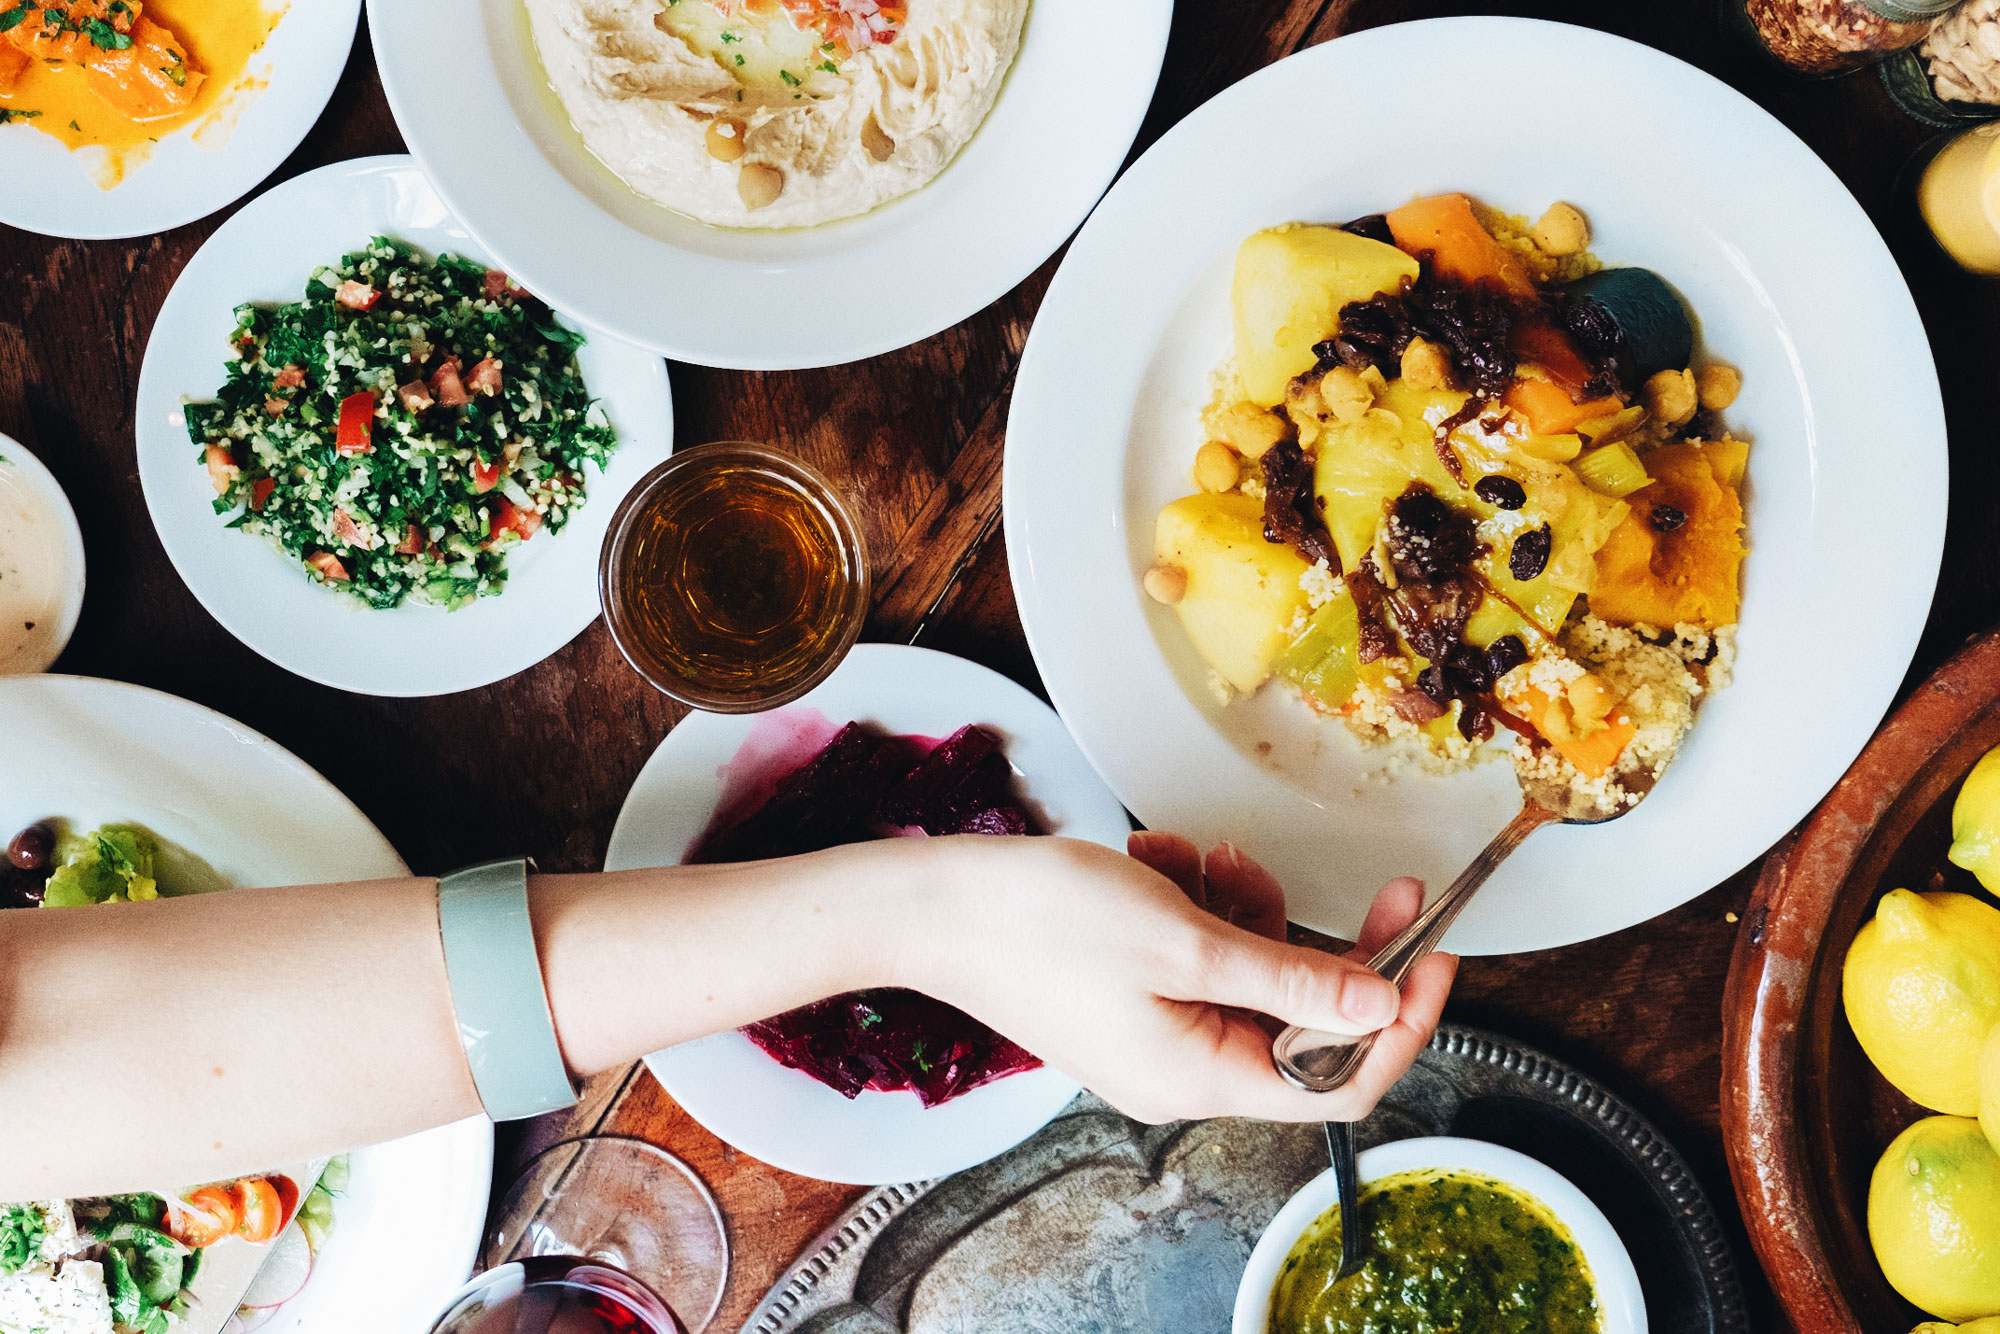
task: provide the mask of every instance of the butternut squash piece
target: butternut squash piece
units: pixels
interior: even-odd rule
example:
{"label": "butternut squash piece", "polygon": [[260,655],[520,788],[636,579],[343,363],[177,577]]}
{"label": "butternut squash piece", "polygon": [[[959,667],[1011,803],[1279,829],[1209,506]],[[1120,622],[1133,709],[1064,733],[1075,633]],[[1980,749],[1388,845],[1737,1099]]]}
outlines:
{"label": "butternut squash piece", "polygon": [[[1685,443],[1663,446],[1643,456],[1653,481],[1597,554],[1596,580],[1588,599],[1591,613],[1614,624],[1646,624],[1664,629],[1684,622],[1711,629],[1736,623],[1739,617],[1743,514],[1739,492],[1723,478],[1740,476],[1747,446],[1735,440],[1709,444]],[[1661,517],[1666,509],[1684,516],[1681,522],[1662,531]]]}
{"label": "butternut squash piece", "polygon": [[1532,432],[1538,435],[1557,435],[1574,433],[1582,422],[1617,414],[1624,406],[1620,400],[1610,397],[1575,402],[1564,388],[1553,380],[1523,377],[1514,380],[1502,400],[1504,405],[1521,416]]}
{"label": "butternut squash piece", "polygon": [[1600,777],[1611,769],[1636,733],[1636,724],[1621,707],[1615,707],[1603,726],[1567,740],[1558,740],[1543,733],[1541,722],[1552,702],[1549,695],[1537,688],[1528,685],[1503,702],[1509,711],[1535,729],[1561,755],[1587,777]]}
{"label": "butternut squash piece", "polygon": [[1386,219],[1397,246],[1413,257],[1429,251],[1436,273],[1468,286],[1486,282],[1520,298],[1535,295],[1534,281],[1521,259],[1494,239],[1479,222],[1467,195],[1454,193],[1416,199],[1386,214]]}

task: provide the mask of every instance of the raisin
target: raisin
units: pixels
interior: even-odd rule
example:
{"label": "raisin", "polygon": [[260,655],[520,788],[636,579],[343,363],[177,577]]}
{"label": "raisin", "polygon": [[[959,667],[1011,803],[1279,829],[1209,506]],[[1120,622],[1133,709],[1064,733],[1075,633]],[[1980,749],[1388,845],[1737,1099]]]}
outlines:
{"label": "raisin", "polygon": [[1501,510],[1512,511],[1522,508],[1526,501],[1525,489],[1518,480],[1498,474],[1481,477],[1474,487],[1475,496]]}
{"label": "raisin", "polygon": [[1517,537],[1512,544],[1509,557],[1509,570],[1515,579],[1524,582],[1534,579],[1546,569],[1551,554],[1553,537],[1550,527],[1544,524]]}
{"label": "raisin", "polygon": [[1486,650],[1486,664],[1491,680],[1497,682],[1510,671],[1528,661],[1529,655],[1521,639],[1517,636],[1509,634],[1496,639]]}
{"label": "raisin", "polygon": [[1670,533],[1679,529],[1687,522],[1687,515],[1678,508],[1665,504],[1653,505],[1650,515],[1651,526],[1657,531],[1663,533]]}

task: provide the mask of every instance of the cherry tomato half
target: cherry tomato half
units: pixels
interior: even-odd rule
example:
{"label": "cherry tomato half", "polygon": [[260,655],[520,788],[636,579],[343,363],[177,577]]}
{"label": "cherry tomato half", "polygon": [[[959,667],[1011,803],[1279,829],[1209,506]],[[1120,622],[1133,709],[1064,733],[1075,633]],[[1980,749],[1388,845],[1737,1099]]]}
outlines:
{"label": "cherry tomato half", "polygon": [[278,1191],[267,1178],[255,1177],[237,1182],[234,1188],[240,1219],[235,1233],[254,1243],[266,1242],[276,1235],[283,1223],[283,1206]]}
{"label": "cherry tomato half", "polygon": [[235,1230],[240,1220],[235,1198],[227,1187],[207,1186],[194,1191],[182,1201],[179,1209],[169,1211],[169,1230],[176,1240],[195,1249],[207,1247]]}

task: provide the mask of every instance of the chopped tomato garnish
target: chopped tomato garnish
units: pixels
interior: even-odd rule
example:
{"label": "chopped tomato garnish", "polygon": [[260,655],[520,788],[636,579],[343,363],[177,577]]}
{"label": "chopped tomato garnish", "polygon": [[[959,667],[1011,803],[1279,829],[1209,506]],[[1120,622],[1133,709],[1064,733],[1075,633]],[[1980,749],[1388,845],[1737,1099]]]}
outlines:
{"label": "chopped tomato garnish", "polygon": [[482,359],[472,367],[465,377],[465,385],[472,392],[483,395],[497,394],[502,387],[501,362],[489,356]]}
{"label": "chopped tomato garnish", "polygon": [[251,489],[250,510],[261,512],[276,486],[276,479],[268,477],[253,480]]}
{"label": "chopped tomato garnish", "polygon": [[379,301],[382,294],[380,290],[370,285],[346,279],[335,292],[335,299],[338,304],[359,311],[371,309]]}
{"label": "chopped tomato garnish", "polygon": [[289,400],[275,396],[269,396],[265,402],[265,408],[268,414],[277,417],[282,415],[289,406]]}
{"label": "chopped tomato garnish", "polygon": [[542,514],[532,509],[524,509],[503,498],[497,502],[490,516],[488,546],[496,544],[504,534],[511,532],[518,535],[522,542],[531,539],[542,524]]}
{"label": "chopped tomato garnish", "polygon": [[415,555],[423,553],[427,544],[425,530],[412,523],[406,525],[406,534],[404,540],[395,547],[396,553],[404,555]]}
{"label": "chopped tomato garnish", "polygon": [[414,413],[422,412],[433,406],[434,400],[423,381],[418,380],[399,386],[398,393],[402,406],[408,411]]}
{"label": "chopped tomato garnish", "polygon": [[230,449],[220,445],[208,445],[205,450],[205,463],[213,488],[218,495],[226,494],[240,474],[240,470]]}
{"label": "chopped tomato garnish", "polygon": [[499,464],[482,462],[475,460],[471,468],[475,493],[484,494],[496,489],[502,474],[502,469]]}
{"label": "chopped tomato garnish", "polygon": [[518,298],[528,295],[525,290],[513,284],[505,272],[495,269],[488,269],[484,275],[483,294],[487,300],[497,300],[503,295]]}
{"label": "chopped tomato garnish", "polygon": [[275,375],[273,383],[274,388],[300,387],[304,385],[306,379],[304,369],[294,364],[288,364]]}
{"label": "chopped tomato garnish", "polygon": [[438,405],[449,407],[462,406],[470,400],[460,376],[460,364],[456,356],[448,356],[433,374],[430,384],[431,391]]}
{"label": "chopped tomato garnish", "polygon": [[372,453],[372,422],[376,405],[376,397],[371,391],[361,391],[343,398],[340,406],[336,435],[336,452],[344,457]]}
{"label": "chopped tomato garnish", "polygon": [[306,556],[305,563],[325,580],[339,582],[351,581],[351,576],[342,562],[330,552],[314,552]]}
{"label": "chopped tomato garnish", "polygon": [[335,507],[333,527],[336,537],[350,545],[370,550],[376,543],[368,537],[348,512],[343,507]]}

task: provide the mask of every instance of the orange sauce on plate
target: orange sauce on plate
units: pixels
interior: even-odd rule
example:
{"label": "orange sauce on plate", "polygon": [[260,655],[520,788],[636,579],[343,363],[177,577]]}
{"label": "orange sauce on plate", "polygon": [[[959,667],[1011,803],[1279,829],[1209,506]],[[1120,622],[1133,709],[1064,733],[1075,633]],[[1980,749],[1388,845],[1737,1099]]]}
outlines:
{"label": "orange sauce on plate", "polygon": [[[0,0],[0,23],[26,8],[0,36],[0,111],[11,124],[32,126],[73,149],[102,149],[97,183],[111,189],[166,135],[194,125],[197,135],[241,97],[262,88],[262,81],[245,78],[249,59],[261,48],[285,11],[265,9],[265,0],[27,0]],[[69,16],[67,24],[50,23],[42,3]]]}

